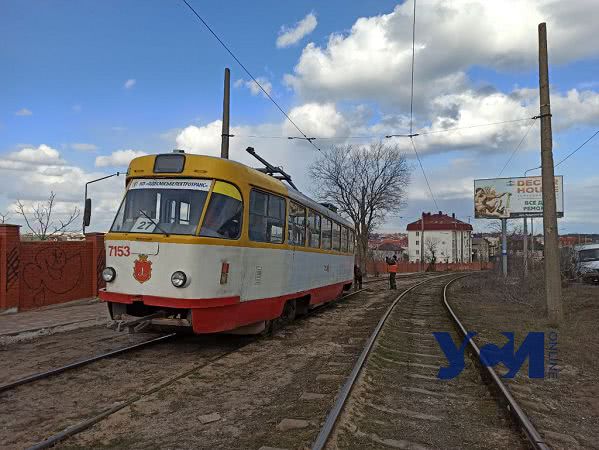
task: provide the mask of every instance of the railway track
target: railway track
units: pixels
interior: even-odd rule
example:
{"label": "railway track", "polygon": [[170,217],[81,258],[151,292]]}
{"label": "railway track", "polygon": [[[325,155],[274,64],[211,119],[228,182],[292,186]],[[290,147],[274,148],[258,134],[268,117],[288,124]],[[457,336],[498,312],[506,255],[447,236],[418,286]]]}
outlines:
{"label": "railway track", "polygon": [[[51,447],[91,427],[95,424],[107,418],[150,395],[155,393],[192,374],[208,367],[264,337],[244,338],[240,343],[227,351],[223,351],[209,357],[199,364],[195,364],[144,389],[117,402],[82,420],[71,425],[57,433],[52,434],[45,439],[28,447],[30,449],[42,449]],[[85,366],[121,355],[129,353],[172,340],[177,336],[176,332],[163,336],[108,352],[102,353],[42,372],[26,376],[14,381],[0,386],[0,394],[9,394],[18,395],[18,392],[11,392],[28,384],[57,376],[66,372],[72,372]],[[339,299],[313,309],[297,320],[305,320],[333,306],[343,300],[365,291],[362,289],[345,294]],[[386,281],[382,280],[372,280],[371,283]]]}
{"label": "railway track", "polygon": [[[454,342],[459,342],[466,331],[453,311],[447,299],[447,289],[454,281],[466,275],[454,276],[448,281],[446,275],[423,281],[401,293],[387,310],[367,342],[350,375],[341,389],[311,449],[320,450],[326,448],[372,448],[387,447],[413,449],[434,448],[548,448],[530,421],[494,371],[478,361],[466,361],[464,371],[453,380],[437,380],[437,370],[448,364],[432,335],[433,331],[449,331]],[[480,359],[477,346],[470,342],[473,354]],[[481,380],[488,380],[491,384],[493,396]]]}

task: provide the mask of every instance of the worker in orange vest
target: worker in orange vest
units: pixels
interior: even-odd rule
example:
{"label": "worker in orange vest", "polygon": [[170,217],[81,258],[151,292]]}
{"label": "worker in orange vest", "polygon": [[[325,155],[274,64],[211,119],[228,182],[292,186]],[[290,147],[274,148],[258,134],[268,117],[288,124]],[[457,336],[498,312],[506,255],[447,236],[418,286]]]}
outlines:
{"label": "worker in orange vest", "polygon": [[390,289],[393,290],[397,289],[396,284],[396,275],[398,266],[397,265],[397,256],[393,254],[393,257],[389,258],[387,258],[387,270],[389,274],[389,277]]}

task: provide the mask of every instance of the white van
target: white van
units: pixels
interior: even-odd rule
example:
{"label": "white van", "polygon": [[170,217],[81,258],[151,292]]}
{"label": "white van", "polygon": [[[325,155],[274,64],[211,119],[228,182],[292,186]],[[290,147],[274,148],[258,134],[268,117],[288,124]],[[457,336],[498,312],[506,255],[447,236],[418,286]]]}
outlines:
{"label": "white van", "polygon": [[581,279],[586,282],[599,282],[599,244],[587,244],[575,246],[577,263],[577,272]]}

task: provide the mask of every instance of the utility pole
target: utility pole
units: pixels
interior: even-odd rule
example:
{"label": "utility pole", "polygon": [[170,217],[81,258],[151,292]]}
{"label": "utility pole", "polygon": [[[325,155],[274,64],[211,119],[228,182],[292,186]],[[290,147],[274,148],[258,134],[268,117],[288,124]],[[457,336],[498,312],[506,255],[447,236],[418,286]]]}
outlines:
{"label": "utility pole", "polygon": [[523,252],[524,272],[525,278],[528,274],[528,232],[527,228],[528,218],[525,217],[523,220],[524,220],[524,225],[523,232],[524,236],[523,247]]}
{"label": "utility pole", "polygon": [[504,277],[507,277],[508,273],[507,246],[507,219],[501,219],[502,235],[502,272]]}
{"label": "utility pole", "polygon": [[222,130],[221,153],[221,158],[229,159],[229,141],[230,133],[229,135],[230,112],[230,69],[225,67],[224,78],[224,86],[223,107]]}
{"label": "utility pole", "polygon": [[425,248],[424,241],[424,235],[425,229],[424,224],[425,214],[423,211],[421,221],[421,232],[420,247],[421,259],[420,257],[421,263],[421,271],[424,271],[424,266],[425,268],[424,261],[425,256],[424,252]]}
{"label": "utility pole", "polygon": [[534,219],[535,218],[531,217],[531,271],[534,271],[534,267],[535,261],[534,263],[535,251],[535,244],[534,223]]}
{"label": "utility pole", "polygon": [[554,167],[552,148],[552,135],[548,64],[546,23],[540,23],[538,27],[539,49],[539,78],[540,100],[542,182],[544,241],[544,249],[545,289],[547,309],[550,321],[557,322],[563,320],[561,281],[558,241]]}

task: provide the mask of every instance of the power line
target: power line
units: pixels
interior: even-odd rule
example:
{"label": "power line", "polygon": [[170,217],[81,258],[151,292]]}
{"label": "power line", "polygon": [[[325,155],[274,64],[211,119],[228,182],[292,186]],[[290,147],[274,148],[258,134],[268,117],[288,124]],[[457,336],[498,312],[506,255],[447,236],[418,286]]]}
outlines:
{"label": "power line", "polygon": [[438,205],[432,190],[427,176],[417,150],[413,138],[409,138],[411,143],[419,164],[425,180],[430,193],[434,203],[437,210],[439,210]]}
{"label": "power line", "polygon": [[413,8],[413,19],[412,42],[412,54],[411,77],[411,86],[410,109],[410,135],[414,134],[413,133],[413,109],[414,87],[414,78],[415,56],[415,31],[416,9],[416,0],[413,0],[414,5]]}
{"label": "power line", "polygon": [[598,134],[599,134],[599,130],[597,130],[594,134],[573,151],[561,160],[556,164],[554,166],[555,168],[564,162],[573,155],[590,141]]}
{"label": "power line", "polygon": [[[596,136],[599,134],[599,130],[598,130],[586,140],[574,150],[565,157],[558,162],[559,163],[554,164],[554,168],[559,166],[573,155],[579,150],[582,148]],[[543,168],[541,167],[543,166],[539,166],[534,168],[528,169],[526,170],[525,174],[530,171],[531,171]]]}
{"label": "power line", "polygon": [[509,164],[513,158],[514,156],[520,148],[525,139],[532,128],[532,126],[536,123],[536,119],[532,119],[532,121],[530,125],[526,130],[524,134],[516,147],[510,156],[501,170],[498,175],[498,177],[500,177]]}
{"label": "power line", "polygon": [[527,117],[525,118],[515,119],[503,121],[480,124],[467,126],[450,128],[446,129],[437,130],[421,132],[417,134],[419,136],[442,133],[466,129],[470,129],[480,127],[484,127],[503,124],[512,123],[529,120],[533,119],[533,117]]}
{"label": "power line", "polygon": [[298,131],[303,137],[306,140],[320,152],[324,154],[321,149],[312,142],[308,137],[273,98],[249,71],[245,66],[235,55],[230,49],[213,30],[208,24],[186,0],[182,0],[183,2],[203,24],[208,30],[233,58],[245,72],[256,84],[268,99],[270,99],[273,103],[286,118]]}

